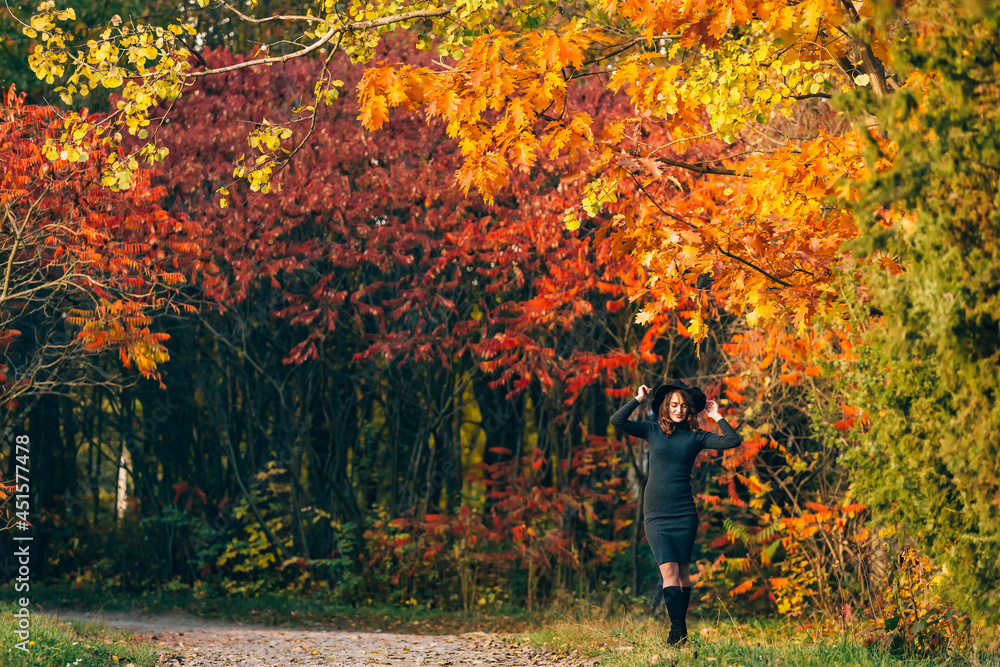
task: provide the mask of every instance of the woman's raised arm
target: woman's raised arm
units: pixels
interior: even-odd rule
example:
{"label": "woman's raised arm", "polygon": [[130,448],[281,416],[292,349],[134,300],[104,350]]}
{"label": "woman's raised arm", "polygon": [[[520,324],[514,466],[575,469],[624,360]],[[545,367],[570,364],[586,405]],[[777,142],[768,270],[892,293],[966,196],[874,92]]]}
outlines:
{"label": "woman's raised arm", "polygon": [[724,435],[718,435],[705,431],[703,437],[703,449],[723,450],[735,448],[742,443],[742,438],[736,431],[722,416],[718,409],[718,404],[714,400],[707,403],[706,408],[706,415],[716,421]]}
{"label": "woman's raised arm", "polygon": [[610,421],[618,430],[634,437],[647,438],[647,423],[640,421],[629,421],[628,418],[641,401],[649,392],[649,388],[642,384],[639,389],[636,396],[623,406],[611,417]]}

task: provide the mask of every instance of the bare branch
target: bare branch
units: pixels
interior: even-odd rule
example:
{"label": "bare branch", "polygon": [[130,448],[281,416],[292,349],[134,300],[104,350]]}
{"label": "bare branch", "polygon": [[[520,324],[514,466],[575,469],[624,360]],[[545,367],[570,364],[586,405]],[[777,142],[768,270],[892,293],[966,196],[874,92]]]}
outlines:
{"label": "bare branch", "polygon": [[427,18],[443,16],[449,13],[453,7],[449,6],[445,8],[432,10],[418,10],[390,16],[356,22],[337,26],[325,21],[320,21],[331,26],[330,30],[310,45],[298,51],[286,55],[260,58],[224,67],[202,71],[182,74],[184,78],[195,78],[233,71],[263,64],[283,63],[312,53],[328,42],[336,35],[342,33],[379,27],[418,18]]}
{"label": "bare branch", "polygon": [[335,28],[338,24],[318,16],[294,15],[275,15],[262,18],[256,18],[245,14],[231,4],[224,0],[220,0],[220,3],[243,20],[251,23],[260,24],[272,21],[290,21],[297,20],[321,23]]}

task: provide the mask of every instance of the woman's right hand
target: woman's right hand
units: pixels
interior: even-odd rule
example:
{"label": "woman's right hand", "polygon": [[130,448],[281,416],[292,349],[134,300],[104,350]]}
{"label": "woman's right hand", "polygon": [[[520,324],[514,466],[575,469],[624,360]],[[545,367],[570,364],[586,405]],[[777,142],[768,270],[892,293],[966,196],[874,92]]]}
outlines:
{"label": "woman's right hand", "polygon": [[638,389],[635,399],[641,403],[651,391],[649,387],[645,385],[641,385]]}

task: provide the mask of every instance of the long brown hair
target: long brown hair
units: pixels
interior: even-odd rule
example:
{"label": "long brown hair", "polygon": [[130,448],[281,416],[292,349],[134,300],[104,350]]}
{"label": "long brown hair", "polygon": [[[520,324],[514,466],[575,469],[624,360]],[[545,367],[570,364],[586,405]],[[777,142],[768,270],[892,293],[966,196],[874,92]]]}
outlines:
{"label": "long brown hair", "polygon": [[678,394],[688,409],[687,425],[689,429],[693,431],[699,428],[697,417],[685,394],[677,389],[665,396],[659,407],[658,422],[662,431],[665,435],[670,436],[678,424],[669,418],[669,403],[674,394]]}

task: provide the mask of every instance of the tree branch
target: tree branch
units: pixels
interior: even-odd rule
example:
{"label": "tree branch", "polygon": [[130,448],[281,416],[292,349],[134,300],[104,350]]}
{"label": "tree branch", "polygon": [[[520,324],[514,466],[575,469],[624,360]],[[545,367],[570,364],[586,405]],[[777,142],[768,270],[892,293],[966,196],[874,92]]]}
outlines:
{"label": "tree branch", "polygon": [[[866,72],[869,76],[872,87],[876,94],[881,98],[888,94],[888,88],[886,83],[884,65],[874,54],[871,45],[850,35],[847,36],[857,48],[861,55]],[[859,24],[861,18],[852,3],[848,0],[837,0],[846,19],[852,24]]]}
{"label": "tree branch", "polygon": [[[638,179],[630,172],[628,172],[636,184],[643,193],[658,210],[664,215],[670,218],[687,225],[692,229],[698,229],[691,222],[667,211],[652,197]],[[786,287],[791,287],[794,285],[782,280],[742,258],[723,250],[716,243],[716,249],[725,256],[732,258],[759,272],[770,279]]]}
{"label": "tree branch", "polygon": [[659,35],[648,38],[644,37],[639,37],[618,45],[614,45],[608,48],[618,49],[603,56],[582,62],[582,66],[585,67],[613,57],[627,50],[633,46],[643,41],[652,41],[662,39],[677,39],[682,35]]}
{"label": "tree branch", "polygon": [[293,15],[275,15],[262,18],[255,18],[247,15],[225,0],[220,0],[221,4],[240,18],[245,21],[258,24],[274,21],[283,21],[298,20],[322,23],[332,27],[336,27],[335,23],[317,16]]}
{"label": "tree branch", "polygon": [[625,170],[642,192],[657,209],[664,215],[670,218],[687,225],[692,229],[696,229],[696,226],[690,222],[680,217],[665,210],[645,188],[632,172]]}
{"label": "tree branch", "polygon": [[[433,10],[418,10],[375,19],[366,20],[337,26],[327,21],[319,19],[314,20],[330,25],[330,30],[309,46],[289,54],[279,56],[260,58],[224,67],[197,72],[180,74],[185,78],[196,78],[228,72],[263,64],[283,63],[312,53],[328,42],[337,34],[383,26],[418,18],[426,18],[443,16],[449,13],[453,7],[449,6],[445,8]],[[297,19],[302,17],[288,17]]]}
{"label": "tree branch", "polygon": [[745,174],[741,174],[729,169],[706,167],[684,162],[682,162],[660,157],[658,160],[671,166],[682,168],[698,173],[705,174],[737,176],[745,176]]}
{"label": "tree branch", "polygon": [[14,242],[9,254],[4,277],[2,293],[0,296],[0,303],[6,301],[9,290],[11,274],[14,261],[21,239],[21,234],[22,228],[18,227],[10,212],[10,207],[6,204],[5,209],[6,215],[14,232]]}
{"label": "tree branch", "polygon": [[716,249],[722,254],[736,260],[757,271],[772,280],[786,287],[792,287],[793,285],[780,279],[742,258],[721,249],[721,247],[716,244]]}

